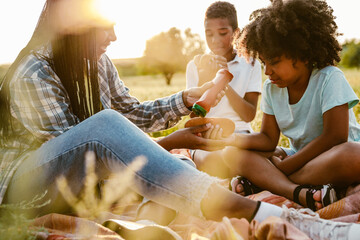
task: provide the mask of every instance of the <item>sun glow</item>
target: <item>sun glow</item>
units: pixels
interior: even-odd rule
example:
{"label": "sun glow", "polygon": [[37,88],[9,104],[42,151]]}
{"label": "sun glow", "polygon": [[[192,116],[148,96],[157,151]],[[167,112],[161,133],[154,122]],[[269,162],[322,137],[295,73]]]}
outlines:
{"label": "sun glow", "polygon": [[115,20],[119,13],[119,9],[116,7],[119,0],[94,0],[94,8],[97,9],[98,13],[105,18],[112,22],[115,22]]}

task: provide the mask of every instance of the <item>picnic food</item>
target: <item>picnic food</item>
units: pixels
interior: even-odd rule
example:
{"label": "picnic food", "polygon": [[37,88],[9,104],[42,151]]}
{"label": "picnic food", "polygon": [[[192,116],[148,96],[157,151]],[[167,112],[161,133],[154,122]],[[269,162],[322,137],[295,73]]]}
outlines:
{"label": "picnic food", "polygon": [[205,91],[205,92],[198,101],[193,104],[192,111],[198,116],[200,116],[205,117],[208,112],[209,112],[211,107],[214,105],[217,98],[218,93],[224,89],[226,84],[227,84],[232,80],[233,76],[228,70],[224,69],[220,69],[217,73],[215,77],[212,81],[214,84],[211,88]]}
{"label": "picnic food", "polygon": [[233,133],[235,129],[235,125],[233,121],[227,118],[210,118],[198,117],[194,117],[196,118],[192,118],[186,122],[184,128],[191,127],[207,124],[205,123],[210,123],[214,126],[218,124],[223,130],[222,136],[225,138],[229,136]]}

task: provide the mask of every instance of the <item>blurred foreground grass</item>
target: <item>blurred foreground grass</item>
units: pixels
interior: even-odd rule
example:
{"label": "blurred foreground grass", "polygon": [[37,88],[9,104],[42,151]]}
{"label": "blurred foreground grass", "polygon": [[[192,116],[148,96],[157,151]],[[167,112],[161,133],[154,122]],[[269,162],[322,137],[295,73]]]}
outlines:
{"label": "blurred foreground grass", "polygon": [[[130,94],[136,97],[141,101],[152,100],[159,98],[164,97],[182,90],[185,89],[186,82],[184,73],[176,73],[173,78],[171,86],[167,86],[164,79],[161,75],[151,76],[135,76],[121,77],[127,87],[130,89]],[[360,69],[342,69],[344,72],[346,77],[353,89],[360,98]],[[178,129],[183,127],[184,122],[189,118],[185,117],[176,126],[170,129],[150,134],[151,136],[156,137],[165,136]],[[258,106],[258,110],[255,118],[252,122],[252,126],[255,131],[260,131],[262,117],[262,113],[259,109],[259,103]],[[278,145],[284,146],[288,146],[288,140],[282,135]],[[358,122],[360,122],[360,105],[358,104],[354,109]],[[263,74],[263,81],[267,77]]]}

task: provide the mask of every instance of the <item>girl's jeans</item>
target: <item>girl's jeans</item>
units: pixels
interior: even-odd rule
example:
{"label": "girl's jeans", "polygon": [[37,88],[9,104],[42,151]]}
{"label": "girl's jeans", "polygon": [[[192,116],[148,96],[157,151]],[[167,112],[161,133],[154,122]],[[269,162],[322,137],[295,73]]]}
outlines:
{"label": "girl's jeans", "polygon": [[30,155],[18,168],[10,184],[5,202],[10,203],[19,202],[23,200],[31,200],[35,195],[44,193],[47,189],[47,195],[51,200],[50,204],[41,209],[40,214],[52,212],[64,213],[65,209],[69,209],[57,187],[56,180],[61,175],[65,176],[71,189],[74,194],[79,194],[82,190],[85,177],[85,154],[90,151],[96,154],[96,173],[99,180],[104,180],[112,173],[120,174],[135,158],[142,155],[146,157],[147,161],[141,169],[135,173],[134,180],[131,186],[134,191],[149,199],[178,211],[193,215],[201,216],[200,203],[209,188],[216,180],[167,152],[132,123],[116,111],[112,110],[103,110],[55,138],[48,141]]}

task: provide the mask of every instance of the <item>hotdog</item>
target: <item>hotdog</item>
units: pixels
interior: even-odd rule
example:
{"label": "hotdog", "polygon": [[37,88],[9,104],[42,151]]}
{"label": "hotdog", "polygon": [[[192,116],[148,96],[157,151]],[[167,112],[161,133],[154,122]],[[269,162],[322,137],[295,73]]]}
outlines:
{"label": "hotdog", "polygon": [[212,117],[214,118],[194,117],[196,118],[192,118],[186,122],[184,126],[185,128],[190,127],[192,127],[206,124],[207,123],[211,123],[213,126],[218,125],[223,129],[222,137],[226,138],[227,137],[231,135],[234,132],[235,128],[235,123],[231,120],[227,118],[218,118]]}

